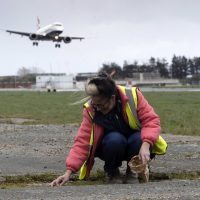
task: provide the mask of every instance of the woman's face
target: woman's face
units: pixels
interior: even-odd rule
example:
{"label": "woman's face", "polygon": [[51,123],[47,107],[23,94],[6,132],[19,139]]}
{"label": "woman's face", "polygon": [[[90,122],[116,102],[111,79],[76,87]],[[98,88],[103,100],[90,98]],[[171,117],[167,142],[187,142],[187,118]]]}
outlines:
{"label": "woman's face", "polygon": [[96,110],[102,112],[100,113],[106,114],[112,110],[114,108],[115,104],[115,95],[113,95],[109,98],[107,98],[100,96],[95,96],[91,97],[91,103],[92,107],[96,109]]}

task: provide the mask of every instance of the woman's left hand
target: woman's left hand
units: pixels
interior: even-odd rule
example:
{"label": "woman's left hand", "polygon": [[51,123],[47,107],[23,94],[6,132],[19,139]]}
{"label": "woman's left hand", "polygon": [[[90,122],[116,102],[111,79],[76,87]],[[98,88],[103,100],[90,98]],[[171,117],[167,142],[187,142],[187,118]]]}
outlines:
{"label": "woman's left hand", "polygon": [[143,164],[147,164],[150,160],[150,152],[149,147],[150,149],[150,144],[146,142],[143,142],[139,152],[139,158],[142,160]]}

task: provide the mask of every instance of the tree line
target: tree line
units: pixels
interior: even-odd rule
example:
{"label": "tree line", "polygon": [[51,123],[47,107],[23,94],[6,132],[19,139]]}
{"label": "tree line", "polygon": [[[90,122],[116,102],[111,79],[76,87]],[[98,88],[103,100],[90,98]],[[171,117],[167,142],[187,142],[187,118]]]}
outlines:
{"label": "tree line", "polygon": [[[115,73],[114,77],[116,79],[133,78],[135,73],[154,73],[158,74],[161,78],[172,78],[181,80],[186,83],[195,83],[200,84],[200,57],[187,58],[184,56],[179,56],[173,55],[170,65],[165,58],[159,59],[161,58],[156,58],[152,57],[145,63],[139,64],[137,60],[132,63],[127,63],[129,62],[125,60],[122,67],[114,62],[101,64],[103,65],[98,71],[105,71],[110,74],[114,69],[116,73]],[[0,77],[0,83],[7,82],[7,83],[16,82],[22,83],[23,82],[30,82],[35,85],[36,76],[43,73],[40,68],[34,67],[30,68],[24,67],[18,68],[17,76]]]}
{"label": "tree line", "polygon": [[147,72],[152,73],[157,73],[163,78],[170,78],[181,79],[179,80],[185,79],[189,77],[192,78],[196,78],[200,79],[200,57],[188,58],[184,56],[178,56],[174,55],[171,61],[171,64],[168,63],[166,59],[162,58],[162,59],[152,57],[149,59],[147,63],[139,64],[138,64],[137,60],[132,63],[128,63],[127,61],[124,61],[123,66],[121,66],[114,62],[112,62],[108,64],[103,64],[99,71],[107,71],[105,72],[110,73],[114,70],[116,71],[115,76],[116,79],[125,78],[132,78],[134,73],[143,73]]}
{"label": "tree line", "polygon": [[1,88],[3,83],[4,84],[6,85],[6,86],[10,84],[11,85],[15,85],[17,83],[22,85],[23,84],[28,83],[35,84],[36,82],[36,76],[41,73],[43,73],[44,72],[40,70],[40,69],[36,67],[32,67],[30,68],[22,66],[22,67],[19,68],[17,72],[17,76],[6,76],[0,77]]}

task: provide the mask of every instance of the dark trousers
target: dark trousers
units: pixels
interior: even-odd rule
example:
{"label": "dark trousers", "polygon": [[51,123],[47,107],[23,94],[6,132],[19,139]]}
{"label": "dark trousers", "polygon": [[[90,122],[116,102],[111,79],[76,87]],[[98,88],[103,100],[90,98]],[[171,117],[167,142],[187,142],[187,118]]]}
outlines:
{"label": "dark trousers", "polygon": [[96,156],[105,161],[105,163],[104,170],[107,172],[111,172],[115,170],[122,165],[122,161],[129,161],[133,156],[138,155],[140,148],[142,144],[141,136],[140,132],[135,132],[127,137],[126,137],[122,134],[118,132],[110,132],[104,136],[97,150],[96,155]]}

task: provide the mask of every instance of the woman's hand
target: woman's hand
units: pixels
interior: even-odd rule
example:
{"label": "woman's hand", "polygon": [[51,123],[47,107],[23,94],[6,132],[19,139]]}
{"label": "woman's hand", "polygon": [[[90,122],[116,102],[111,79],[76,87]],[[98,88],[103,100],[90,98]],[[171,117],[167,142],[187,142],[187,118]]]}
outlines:
{"label": "woman's hand", "polygon": [[143,164],[147,164],[150,160],[150,149],[149,151],[150,147],[150,144],[146,142],[143,142],[139,152],[139,158],[142,160]]}
{"label": "woman's hand", "polygon": [[61,186],[68,181],[69,181],[70,176],[72,172],[71,170],[67,170],[65,174],[61,176],[60,176],[49,184],[49,186],[53,187],[56,186]]}

